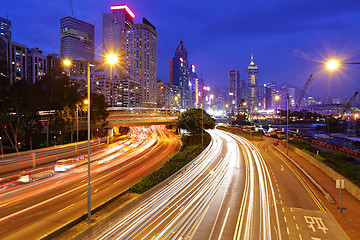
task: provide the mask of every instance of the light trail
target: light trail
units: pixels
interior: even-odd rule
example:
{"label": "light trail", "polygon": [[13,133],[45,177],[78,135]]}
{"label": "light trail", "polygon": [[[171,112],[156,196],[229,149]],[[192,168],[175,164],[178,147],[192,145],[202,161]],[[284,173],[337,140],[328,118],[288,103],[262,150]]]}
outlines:
{"label": "light trail", "polygon": [[[240,174],[234,171],[235,167],[240,168],[240,148],[243,152],[245,167],[245,183],[242,201],[238,210],[236,210],[237,216],[234,229],[233,239],[272,239],[277,229],[281,240],[281,233],[275,194],[267,167],[262,156],[252,143],[235,135],[218,130],[208,131],[212,138],[210,145],[180,174],[164,186],[126,213],[113,223],[111,227],[96,234],[97,239],[192,239],[199,226],[203,220],[216,196],[222,196],[219,211],[215,212],[214,222],[209,233],[211,238],[221,238],[226,227],[225,223],[232,213],[224,203],[225,196],[231,184],[231,180],[234,174]],[[272,224],[271,212],[275,212],[275,224]],[[225,213],[225,219],[218,218],[221,210]],[[255,225],[260,226],[258,232],[253,231]],[[218,224],[221,231],[214,231]],[[278,225],[276,229],[272,229],[272,225]]]}
{"label": "light trail", "polygon": [[[43,228],[43,235],[49,231],[50,227],[45,228],[46,224],[52,224],[52,229],[54,223],[64,224],[58,217],[73,215],[76,210],[80,217],[87,199],[82,197],[88,184],[81,180],[85,179],[86,167],[81,166],[64,173],[58,173],[53,177],[36,182],[24,185],[19,188],[9,190],[0,194],[0,205],[2,209],[0,217],[0,235],[11,238],[22,239],[28,234],[35,231],[39,234],[39,227]],[[168,154],[176,148],[180,143],[178,139],[173,135],[168,133],[165,128],[153,127],[148,130],[143,130],[146,128],[134,128],[134,133],[129,141],[111,145],[110,149],[93,156],[91,176],[92,194],[92,201],[101,203],[110,198],[115,196],[117,189],[130,181],[135,177],[141,176],[165,159],[167,159]],[[94,202],[94,207],[98,206]],[[30,215],[32,220],[28,220]]]}

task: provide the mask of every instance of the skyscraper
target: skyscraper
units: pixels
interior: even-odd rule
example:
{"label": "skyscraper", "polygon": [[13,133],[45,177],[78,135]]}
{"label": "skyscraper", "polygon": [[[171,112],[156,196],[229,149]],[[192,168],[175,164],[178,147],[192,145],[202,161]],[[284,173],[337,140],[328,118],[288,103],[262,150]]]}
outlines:
{"label": "skyscraper", "polygon": [[181,103],[180,106],[184,109],[190,107],[189,94],[190,94],[189,81],[189,71],[188,54],[186,49],[182,41],[181,40],[175,52],[175,57],[171,58],[170,61],[170,81],[171,85],[174,85],[179,86],[180,92],[180,99]]}
{"label": "skyscraper", "polygon": [[73,60],[88,61],[94,61],[94,39],[95,41],[94,32],[94,25],[88,23],[75,18],[70,16],[68,16],[60,19],[60,34],[61,38],[60,43],[60,49],[61,57],[65,59]]}
{"label": "skyscraper", "polygon": [[126,41],[124,50],[131,55],[126,55],[125,68],[126,72],[128,73],[130,78],[141,84],[141,103],[142,107],[148,107],[153,108],[157,106],[156,97],[157,69],[157,34],[156,29],[147,19],[143,18],[143,23],[134,24],[132,28],[126,30],[126,36],[125,34]]}
{"label": "skyscraper", "polygon": [[[119,82],[134,81],[140,84],[141,106],[146,107],[156,107],[156,91],[157,69],[157,34],[156,29],[148,20],[144,18],[142,23],[134,24],[135,15],[127,5],[110,6],[113,13],[103,14],[103,55],[113,53],[120,56],[121,63],[113,67],[104,66],[106,78],[110,81],[111,86]],[[120,96],[114,96],[115,102]],[[130,87],[136,85],[129,84]]]}
{"label": "skyscraper", "polygon": [[251,56],[251,61],[249,65],[248,64],[247,75],[247,88],[248,92],[247,93],[247,97],[246,102],[248,103],[248,107],[251,113],[252,112],[258,107],[258,90],[259,92],[258,85],[258,67],[253,61],[253,56]]}
{"label": "skyscraper", "polygon": [[234,69],[230,70],[229,71],[229,93],[230,111],[233,113],[235,113],[238,106],[237,99],[239,83],[240,83],[240,73],[238,70]]}

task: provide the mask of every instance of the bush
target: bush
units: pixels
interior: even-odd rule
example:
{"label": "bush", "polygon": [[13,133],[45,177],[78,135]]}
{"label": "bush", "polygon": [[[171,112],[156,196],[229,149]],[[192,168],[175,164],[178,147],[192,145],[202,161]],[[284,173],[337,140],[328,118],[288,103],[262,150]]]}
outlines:
{"label": "bush", "polygon": [[[202,151],[201,142],[198,144],[190,144],[196,141],[190,137],[185,137],[183,145],[178,153],[168,161],[159,169],[147,176],[139,182],[129,188],[131,192],[141,194],[145,192],[155,186],[175,173],[188,163],[198,156]],[[211,137],[208,133],[204,133],[204,148],[210,143]],[[193,137],[197,138],[198,136]]]}
{"label": "bush", "polygon": [[[304,151],[311,155],[320,161],[324,162],[326,165],[345,177],[360,187],[360,167],[352,165],[350,162],[354,161],[354,158],[344,153],[331,151],[325,152],[321,152],[318,148],[312,147],[310,143],[304,141],[298,140],[290,140],[289,143],[294,146]],[[315,153],[319,152],[319,154]]]}

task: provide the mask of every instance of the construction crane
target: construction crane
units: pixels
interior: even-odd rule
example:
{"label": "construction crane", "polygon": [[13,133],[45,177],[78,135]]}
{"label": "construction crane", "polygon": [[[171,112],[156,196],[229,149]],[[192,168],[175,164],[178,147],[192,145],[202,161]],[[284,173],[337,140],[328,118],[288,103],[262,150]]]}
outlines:
{"label": "construction crane", "polygon": [[310,76],[306,83],[304,88],[303,89],[299,98],[295,107],[295,111],[297,111],[304,97],[308,87],[310,83],[311,79],[313,75],[314,74],[310,74]]}
{"label": "construction crane", "polygon": [[343,117],[346,112],[350,107],[353,101],[358,94],[358,92],[357,90],[351,98],[350,98],[345,107],[341,113],[340,115],[340,119]]}
{"label": "construction crane", "polygon": [[73,3],[72,5],[72,0],[70,0],[70,2],[72,13],[72,17],[77,18],[74,16]]}

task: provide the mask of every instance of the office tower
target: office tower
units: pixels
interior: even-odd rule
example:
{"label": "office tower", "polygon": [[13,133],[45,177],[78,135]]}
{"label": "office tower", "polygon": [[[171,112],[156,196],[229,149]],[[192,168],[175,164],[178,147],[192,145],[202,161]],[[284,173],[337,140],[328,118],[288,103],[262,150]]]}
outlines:
{"label": "office tower", "polygon": [[27,78],[28,82],[32,83],[36,83],[43,76],[47,73],[47,57],[42,54],[42,51],[37,48],[27,49]]}
{"label": "office tower", "polygon": [[230,70],[229,71],[229,94],[230,112],[233,114],[237,112],[238,104],[238,99],[237,94],[238,96],[238,90],[240,82],[240,73],[238,70],[234,69]]}
{"label": "office tower", "polygon": [[111,53],[119,56],[122,62],[112,67],[106,66],[105,67],[106,76],[110,82],[116,79],[120,79],[129,78],[130,62],[131,53],[131,49],[130,45],[125,38],[126,36],[126,31],[131,29],[134,23],[135,14],[131,11],[127,5],[112,5],[111,8],[111,13],[103,14],[102,19],[102,50],[104,56]]}
{"label": "office tower", "polygon": [[258,67],[253,61],[253,56],[251,56],[251,61],[249,65],[248,64],[247,75],[247,91],[248,89],[246,102],[247,102],[248,109],[252,112],[258,107],[258,101],[259,103],[258,96]]}
{"label": "office tower", "polygon": [[[106,78],[110,81],[111,85],[117,85],[119,81],[134,81],[140,85],[140,99],[142,107],[156,107],[156,90],[157,68],[157,34],[156,29],[148,20],[144,18],[142,23],[133,24],[135,16],[128,6],[124,5],[111,6],[112,13],[103,14],[103,55],[113,53],[119,56],[122,62],[112,67],[105,66]],[[130,87],[134,86],[132,83]],[[114,103],[112,99],[112,106]],[[118,105],[119,103],[114,104]]]}
{"label": "office tower", "polygon": [[88,23],[75,18],[70,16],[68,16],[60,19],[60,37],[61,35],[60,44],[60,49],[61,57],[65,59],[74,60],[85,61],[94,61],[94,39],[95,41],[94,32],[94,25]]}
{"label": "office tower", "polygon": [[126,30],[126,39],[125,48],[127,52],[130,52],[130,56],[126,56],[128,60],[126,61],[127,67],[125,68],[129,75],[129,78],[137,82],[141,85],[141,103],[142,107],[152,108],[156,107],[156,93],[157,71],[157,34],[156,29],[147,19],[143,18],[143,23],[134,24],[132,28]]}
{"label": "office tower", "polygon": [[199,88],[198,84],[199,82],[198,77],[196,73],[196,70],[195,65],[191,64],[190,66],[191,68],[189,69],[191,69],[189,73],[189,108],[197,108],[198,106],[197,95]]}
{"label": "office tower", "polygon": [[11,40],[11,21],[7,19],[0,17],[0,37],[4,38],[8,40]]}
{"label": "office tower", "polygon": [[189,98],[190,91],[189,86],[189,73],[188,54],[186,49],[182,41],[181,40],[175,52],[175,57],[171,58],[170,61],[170,81],[171,85],[174,85],[179,86],[180,92],[180,104],[181,108],[185,109],[189,107],[190,103]]}
{"label": "office tower", "polygon": [[267,84],[266,82],[265,97],[265,107],[267,110],[274,109],[275,109],[275,98],[277,90],[276,87],[276,83],[274,82],[268,82]]}

